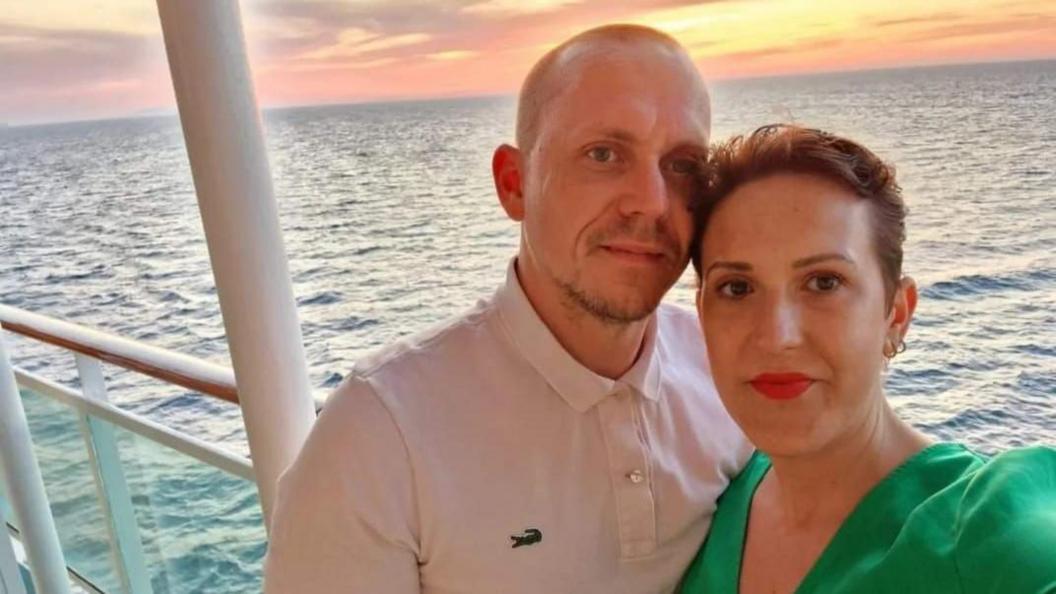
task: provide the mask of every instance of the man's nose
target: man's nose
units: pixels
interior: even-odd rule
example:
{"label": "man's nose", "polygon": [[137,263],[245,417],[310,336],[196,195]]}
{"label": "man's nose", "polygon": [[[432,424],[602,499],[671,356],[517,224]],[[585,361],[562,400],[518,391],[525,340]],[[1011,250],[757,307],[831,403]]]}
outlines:
{"label": "man's nose", "polygon": [[777,352],[797,347],[802,343],[802,326],[800,313],[794,302],[782,295],[775,295],[763,301],[763,311],[756,317],[755,338],[757,343],[764,351]]}
{"label": "man's nose", "polygon": [[660,217],[666,215],[670,205],[670,191],[662,169],[659,163],[643,163],[631,171],[628,186],[624,190],[620,204],[621,212],[626,216],[641,215]]}

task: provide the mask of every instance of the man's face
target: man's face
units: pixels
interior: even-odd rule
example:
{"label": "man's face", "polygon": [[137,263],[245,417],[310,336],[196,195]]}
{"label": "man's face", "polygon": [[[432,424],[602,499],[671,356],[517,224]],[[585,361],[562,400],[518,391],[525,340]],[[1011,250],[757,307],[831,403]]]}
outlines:
{"label": "man's face", "polygon": [[678,280],[687,262],[692,223],[688,206],[696,168],[705,155],[709,122],[706,93],[691,66],[649,47],[587,57],[562,79],[563,88],[543,108],[539,116],[537,141],[524,157],[524,211],[521,259],[522,274],[534,274],[561,292],[564,302],[607,322],[621,324],[642,319],[655,310],[666,291]]}

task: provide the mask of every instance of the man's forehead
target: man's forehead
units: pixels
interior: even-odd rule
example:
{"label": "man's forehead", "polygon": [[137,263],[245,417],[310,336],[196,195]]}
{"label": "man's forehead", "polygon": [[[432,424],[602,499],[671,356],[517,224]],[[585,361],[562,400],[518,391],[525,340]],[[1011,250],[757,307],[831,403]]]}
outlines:
{"label": "man's forehead", "polygon": [[668,53],[629,52],[624,48],[616,54],[582,56],[578,63],[563,70],[553,82],[560,86],[552,96],[552,109],[547,110],[552,116],[569,115],[572,122],[562,122],[561,127],[630,129],[652,126],[661,121],[674,122],[706,141],[710,120],[710,101],[701,77],[693,65]]}
{"label": "man's forehead", "polygon": [[706,145],[709,137],[710,117],[706,100],[686,94],[670,96],[658,96],[647,88],[609,88],[599,92],[576,92],[572,90],[552,102],[551,107],[543,117],[543,126],[550,135],[560,135],[575,141],[606,139],[627,144],[651,144],[659,142],[668,145]]}
{"label": "man's forehead", "polygon": [[[538,64],[522,89],[518,111],[518,141],[523,147],[536,147],[536,140],[548,136],[551,142],[561,137],[566,142],[573,126],[581,130],[586,126],[616,126],[636,115],[646,114],[650,111],[662,113],[666,128],[685,128],[690,142],[707,143],[710,127],[710,102],[702,77],[690,58],[676,42],[659,40],[654,36],[640,39],[610,38],[593,38],[576,41],[551,53]],[[639,119],[638,129],[649,127],[654,124],[646,117]]]}

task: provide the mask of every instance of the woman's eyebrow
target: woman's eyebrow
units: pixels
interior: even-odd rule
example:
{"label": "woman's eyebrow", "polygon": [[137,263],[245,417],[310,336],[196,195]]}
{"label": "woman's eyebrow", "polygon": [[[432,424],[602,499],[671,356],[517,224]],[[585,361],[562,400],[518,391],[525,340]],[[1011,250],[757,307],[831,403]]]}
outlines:
{"label": "woman's eyebrow", "polygon": [[752,266],[745,262],[723,261],[716,261],[709,266],[704,273],[704,277],[707,277],[714,269],[724,269],[742,272],[748,272],[752,270]]}
{"label": "woman's eyebrow", "polygon": [[831,260],[837,260],[845,262],[852,265],[855,265],[854,260],[845,254],[833,252],[834,253],[826,253],[810,256],[796,260],[792,265],[793,268],[801,268]]}
{"label": "woman's eyebrow", "polygon": [[[793,262],[792,268],[801,268],[831,260],[835,260],[845,262],[853,266],[856,264],[854,260],[845,254],[835,252],[814,255],[802,258]],[[703,276],[706,277],[715,269],[724,269],[739,272],[749,272],[754,269],[749,263],[737,261],[715,261],[705,271]]]}

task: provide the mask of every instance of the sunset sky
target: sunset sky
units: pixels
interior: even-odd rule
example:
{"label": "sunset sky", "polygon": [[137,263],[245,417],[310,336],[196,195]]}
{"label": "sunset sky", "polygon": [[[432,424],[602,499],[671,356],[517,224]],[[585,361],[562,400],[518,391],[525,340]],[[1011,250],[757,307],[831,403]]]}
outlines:
{"label": "sunset sky", "polygon": [[[1056,58],[1056,2],[1047,0],[712,0],[706,2],[651,0],[244,0],[242,4],[248,43],[261,105],[269,106],[512,93],[533,62],[547,49],[579,30],[607,22],[633,22],[653,26],[672,34],[686,45],[706,76],[715,79],[956,62]],[[171,110],[174,103],[155,4],[152,0],[0,0],[0,121],[12,124],[123,116]]]}

